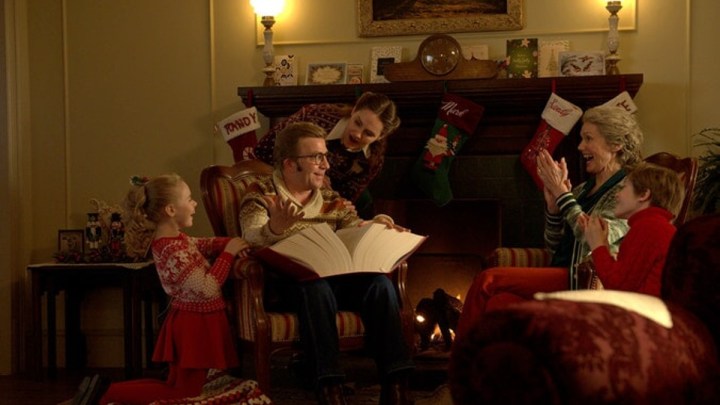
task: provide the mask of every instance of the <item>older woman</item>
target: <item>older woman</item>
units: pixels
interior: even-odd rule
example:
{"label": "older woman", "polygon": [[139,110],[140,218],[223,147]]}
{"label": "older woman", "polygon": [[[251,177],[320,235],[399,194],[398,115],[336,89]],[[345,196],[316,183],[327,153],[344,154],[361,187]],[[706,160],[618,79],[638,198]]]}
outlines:
{"label": "older woman", "polygon": [[396,114],[396,106],[386,95],[366,91],[358,99],[354,105],[336,104],[312,104],[304,106],[297,112],[275,126],[261,139],[255,149],[256,158],[273,165],[273,151],[276,135],[291,123],[298,122],[311,122],[323,128],[328,134],[326,141],[329,154],[327,158],[330,165],[326,178],[330,181],[329,185],[345,199],[356,202],[372,180],[379,174],[383,164],[387,137],[399,127],[401,121]]}
{"label": "older woman", "polygon": [[542,151],[537,158],[538,174],[543,183],[546,207],[544,239],[552,255],[551,268],[500,267],[488,269],[479,273],[468,291],[457,331],[458,338],[463,337],[470,327],[485,311],[522,300],[531,299],[534,293],[572,289],[569,269],[588,255],[590,251],[582,236],[590,213],[603,218],[608,222],[608,243],[616,252],[620,241],[628,229],[627,221],[614,217],[615,196],[625,175],[625,168],[631,167],[640,161],[640,151],[643,135],[634,116],[619,108],[613,107],[596,107],[585,111],[581,133],[581,142],[578,148],[585,161],[587,173],[592,177],[572,190],[565,160],[554,161],[547,151]]}

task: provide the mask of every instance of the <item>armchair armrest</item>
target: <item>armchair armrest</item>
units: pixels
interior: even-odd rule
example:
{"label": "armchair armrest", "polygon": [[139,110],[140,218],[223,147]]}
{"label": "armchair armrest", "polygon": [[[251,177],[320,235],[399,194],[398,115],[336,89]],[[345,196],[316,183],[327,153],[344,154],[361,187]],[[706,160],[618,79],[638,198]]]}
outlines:
{"label": "armchair armrest", "polygon": [[252,341],[265,340],[268,345],[270,344],[269,331],[269,320],[264,307],[264,270],[260,262],[252,258],[237,260],[234,265],[230,276],[233,287],[233,300],[228,304],[233,307],[231,312],[234,317],[233,321],[237,324],[237,332],[241,338]]}
{"label": "armchair armrest", "polygon": [[494,250],[487,259],[487,268],[494,267],[546,267],[550,265],[551,259],[551,254],[546,248],[527,248],[505,247],[501,247]]}
{"label": "armchair armrest", "polygon": [[408,346],[411,350],[415,348],[415,334],[414,336],[415,326],[414,319],[415,315],[413,306],[411,304],[406,288],[406,284],[408,268],[408,264],[405,260],[391,275],[392,280],[396,287],[400,304],[400,315],[402,326],[403,334]]}

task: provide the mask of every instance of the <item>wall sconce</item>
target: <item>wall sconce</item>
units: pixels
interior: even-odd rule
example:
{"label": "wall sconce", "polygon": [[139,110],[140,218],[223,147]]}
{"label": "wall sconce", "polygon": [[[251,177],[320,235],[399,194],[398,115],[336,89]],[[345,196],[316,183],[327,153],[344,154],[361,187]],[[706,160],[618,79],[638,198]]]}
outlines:
{"label": "wall sconce", "polygon": [[609,25],[608,40],[607,38],[609,55],[606,59],[606,75],[619,75],[620,73],[619,68],[616,66],[621,59],[617,53],[619,45],[619,41],[618,24],[619,18],[617,14],[622,8],[621,1],[608,1],[605,8],[611,13],[608,19]]}
{"label": "wall sconce", "polygon": [[263,86],[275,86],[276,84],[274,77],[275,70],[274,66],[274,53],[272,41],[273,31],[271,29],[275,22],[275,16],[281,13],[284,6],[285,0],[250,0],[250,3],[254,10],[256,15],[261,16],[261,24],[265,27],[264,34],[263,58],[266,65],[263,71],[266,75]]}

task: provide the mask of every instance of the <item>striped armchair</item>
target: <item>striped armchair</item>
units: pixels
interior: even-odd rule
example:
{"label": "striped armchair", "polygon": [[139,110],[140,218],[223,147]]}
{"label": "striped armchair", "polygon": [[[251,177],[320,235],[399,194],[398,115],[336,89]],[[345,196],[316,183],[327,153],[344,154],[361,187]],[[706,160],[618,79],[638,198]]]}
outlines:
{"label": "striped armchair", "polygon": [[[683,202],[679,212],[674,221],[675,226],[679,226],[686,222],[689,216],[689,211],[697,176],[698,166],[697,159],[692,157],[682,158],[666,152],[659,152],[646,158],[645,161],[674,170],[680,175],[685,190],[685,194]],[[486,268],[495,267],[545,267],[550,266],[551,256],[549,251],[543,248],[501,247],[494,250],[487,258]]]}
{"label": "striped armchair", "polygon": [[[230,278],[231,296],[229,309],[234,329],[242,350],[251,350],[253,354],[257,381],[264,392],[270,392],[270,355],[281,350],[296,350],[299,337],[298,319],[295,313],[275,312],[265,311],[265,283],[270,281],[263,264],[255,260],[237,261]],[[237,236],[242,234],[238,220],[239,205],[250,175],[271,175],[272,167],[258,160],[239,161],[233,166],[209,166],[201,172],[201,187],[203,203],[216,236]],[[338,312],[337,317],[337,326],[340,337],[340,350],[353,350],[362,348],[365,330],[358,313],[350,312]],[[405,280],[408,266],[404,263],[393,275],[398,292],[402,308],[403,329],[408,343],[414,342],[412,308],[405,290]]]}
{"label": "striped armchair", "polygon": [[550,265],[551,255],[547,249],[541,248],[504,247],[503,247],[498,247],[487,257],[487,264],[486,268],[495,267],[546,267]]}

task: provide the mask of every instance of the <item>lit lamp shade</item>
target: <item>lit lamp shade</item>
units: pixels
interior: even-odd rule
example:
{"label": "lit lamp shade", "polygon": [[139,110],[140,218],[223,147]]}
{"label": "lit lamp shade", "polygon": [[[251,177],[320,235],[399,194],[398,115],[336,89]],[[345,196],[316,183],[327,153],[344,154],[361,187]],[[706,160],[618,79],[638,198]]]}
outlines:
{"label": "lit lamp shade", "polygon": [[257,15],[262,16],[276,16],[281,13],[284,7],[285,0],[250,0],[250,3],[254,10]]}

